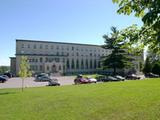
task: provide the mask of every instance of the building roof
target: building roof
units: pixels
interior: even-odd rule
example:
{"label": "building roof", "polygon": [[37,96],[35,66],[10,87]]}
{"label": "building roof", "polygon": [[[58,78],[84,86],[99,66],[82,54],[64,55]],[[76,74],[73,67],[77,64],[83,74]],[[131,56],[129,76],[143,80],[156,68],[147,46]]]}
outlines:
{"label": "building roof", "polygon": [[39,40],[28,40],[20,39],[16,39],[16,42],[20,41],[29,42],[37,42],[46,43],[50,43],[63,44],[73,45],[77,45],[90,46],[95,46],[100,47],[100,45],[87,44],[75,43],[59,42],[47,41],[41,40],[43,41]]}

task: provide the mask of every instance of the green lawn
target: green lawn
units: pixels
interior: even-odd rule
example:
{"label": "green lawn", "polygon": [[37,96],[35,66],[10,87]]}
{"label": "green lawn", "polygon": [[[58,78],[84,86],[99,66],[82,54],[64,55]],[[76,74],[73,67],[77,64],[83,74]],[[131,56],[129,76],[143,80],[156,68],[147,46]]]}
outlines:
{"label": "green lawn", "polygon": [[160,79],[151,79],[149,80],[117,82],[113,82],[96,84],[80,85],[67,86],[59,87],[50,87],[30,88],[26,88],[22,93],[20,89],[0,89],[0,120],[156,120],[160,119]]}

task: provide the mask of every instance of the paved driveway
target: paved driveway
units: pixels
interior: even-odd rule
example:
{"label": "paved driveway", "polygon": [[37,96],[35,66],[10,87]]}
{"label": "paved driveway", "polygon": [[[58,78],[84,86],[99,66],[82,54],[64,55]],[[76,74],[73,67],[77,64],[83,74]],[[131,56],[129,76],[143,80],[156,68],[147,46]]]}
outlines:
{"label": "paved driveway", "polygon": [[[12,78],[8,80],[8,81],[4,83],[0,83],[0,89],[7,88],[20,88],[22,83],[22,80],[20,78],[16,77],[14,78]],[[31,78],[26,78],[24,81],[24,87],[32,87],[45,86],[49,83],[47,82],[35,82],[33,77]],[[71,85],[75,83],[73,82],[75,77],[73,76],[59,76],[61,77],[56,77],[60,82],[61,85]]]}

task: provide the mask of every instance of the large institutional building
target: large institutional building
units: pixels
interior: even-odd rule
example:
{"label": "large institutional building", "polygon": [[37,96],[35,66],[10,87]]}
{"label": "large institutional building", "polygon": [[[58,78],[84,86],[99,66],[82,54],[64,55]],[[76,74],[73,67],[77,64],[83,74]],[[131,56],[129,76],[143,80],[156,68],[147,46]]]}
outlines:
{"label": "large institutional building", "polygon": [[[92,73],[96,73],[100,71],[101,65],[100,58],[105,55],[111,54],[111,50],[106,50],[102,48],[103,47],[97,45],[83,44],[71,43],[55,42],[43,41],[27,40],[23,40],[17,39],[16,42],[16,57],[11,57],[11,72],[17,75],[19,71],[20,60],[21,56],[27,56],[30,66],[32,72],[35,73],[54,73],[65,74]],[[138,71],[139,69],[139,63],[135,63],[135,67]]]}

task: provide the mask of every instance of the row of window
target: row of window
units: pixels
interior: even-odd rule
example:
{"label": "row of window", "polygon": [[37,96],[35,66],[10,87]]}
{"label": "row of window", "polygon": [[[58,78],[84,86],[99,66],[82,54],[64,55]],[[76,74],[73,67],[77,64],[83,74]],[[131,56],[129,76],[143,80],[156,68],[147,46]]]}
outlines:
{"label": "row of window", "polygon": [[[66,65],[67,69],[94,69],[102,67],[101,66],[100,61],[94,60],[83,60],[83,59],[80,61],[77,59],[75,62],[73,58],[72,61],[67,60],[67,61]],[[41,72],[43,70],[43,66],[41,65],[40,65],[38,70],[38,65],[31,65],[31,70],[36,71],[40,70]],[[47,71],[51,70],[50,69],[49,65],[48,67],[47,65]],[[60,65],[58,69],[59,70],[61,70],[62,69]],[[63,66],[63,69],[65,69],[65,66]]]}
{"label": "row of window", "polygon": [[40,45],[35,44],[31,45],[30,44],[24,45],[26,44],[21,44],[21,48],[27,48],[31,49],[29,48],[38,49],[51,49],[51,50],[55,49],[60,50],[60,49],[62,50],[66,50],[70,51],[68,50],[76,51],[74,50],[80,51],[78,50],[89,52],[97,52],[95,51],[101,52],[105,52],[105,51],[103,48],[102,50],[98,49],[94,48],[96,49],[91,49],[85,48],[85,51],[82,47],[81,49],[76,47],[71,46],[73,47],[68,47],[64,48],[63,46],[59,47],[61,46],[48,45],[44,45],[40,44]]}
{"label": "row of window", "polygon": [[44,58],[40,57],[41,58],[30,58],[29,61],[31,63],[39,63],[37,62],[41,63],[46,62],[50,62],[50,63],[55,61],[56,62],[61,62],[65,63],[66,61],[66,59],[65,58],[59,59],[61,58],[54,58],[48,57]]}
{"label": "row of window", "polygon": [[100,61],[94,60],[87,60],[89,59],[84,60],[82,59],[81,61],[78,59],[75,61],[73,58],[70,62],[68,58],[66,65],[67,69],[94,69],[102,67],[101,66]]}

